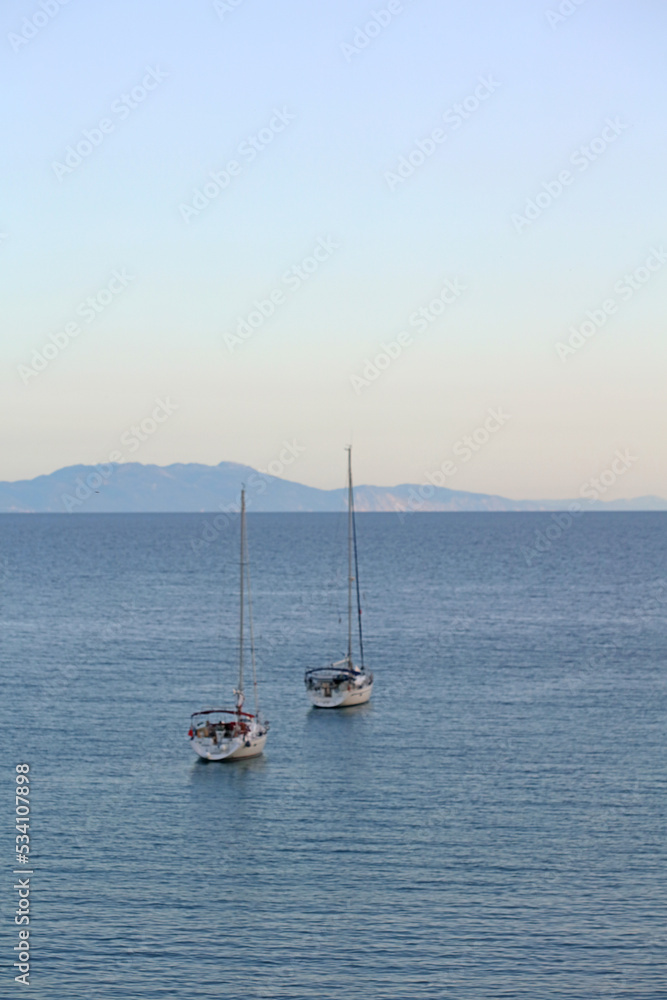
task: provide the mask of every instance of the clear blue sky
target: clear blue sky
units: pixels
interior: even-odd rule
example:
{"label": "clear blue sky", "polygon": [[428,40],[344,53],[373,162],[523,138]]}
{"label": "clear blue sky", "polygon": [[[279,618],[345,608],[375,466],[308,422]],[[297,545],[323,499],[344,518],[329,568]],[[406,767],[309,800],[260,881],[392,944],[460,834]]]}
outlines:
{"label": "clear blue sky", "polygon": [[[69,464],[106,461],[112,452],[143,462],[234,460],[265,469],[291,441],[303,449],[282,475],[316,486],[340,486],[344,472],[343,446],[353,437],[357,483],[423,482],[497,409],[509,415],[446,485],[521,497],[574,497],[589,478],[609,468],[618,449],[631,450],[633,464],[610,488],[607,496],[667,495],[667,471],[663,462],[667,268],[664,175],[667,149],[664,41],[667,11],[657,0],[587,0],[580,4],[511,0],[313,3],[300,0],[89,2],[10,0],[1,6],[3,171],[0,219],[2,479],[28,478]],[[175,408],[131,455],[119,442],[128,429],[149,419],[160,398]],[[383,342],[394,352],[374,379],[365,362],[384,352]],[[250,338],[238,335],[259,300],[268,316],[255,315]],[[210,179],[233,162],[224,191]],[[587,320],[589,336],[570,337]]]}

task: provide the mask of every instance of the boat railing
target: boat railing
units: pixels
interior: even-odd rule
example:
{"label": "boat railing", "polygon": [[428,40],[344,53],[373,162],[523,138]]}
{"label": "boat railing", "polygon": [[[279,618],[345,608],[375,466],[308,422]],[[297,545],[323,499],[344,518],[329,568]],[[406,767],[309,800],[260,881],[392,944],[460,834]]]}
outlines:
{"label": "boat railing", "polygon": [[239,709],[221,708],[211,708],[192,713],[190,718],[193,720],[213,715],[226,715],[234,718],[249,719],[253,719],[255,718],[254,714],[238,710]]}

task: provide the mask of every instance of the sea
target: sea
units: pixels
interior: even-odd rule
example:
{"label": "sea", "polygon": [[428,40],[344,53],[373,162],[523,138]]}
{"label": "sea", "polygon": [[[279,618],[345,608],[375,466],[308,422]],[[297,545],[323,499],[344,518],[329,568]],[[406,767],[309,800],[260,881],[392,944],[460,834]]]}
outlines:
{"label": "sea", "polygon": [[[667,997],[667,910],[665,736],[667,633],[667,514],[658,513],[417,513],[356,516],[365,663],[376,675],[370,703],[338,712],[309,708],[303,672],[343,656],[347,640],[346,524],[344,514],[252,514],[248,518],[259,707],[271,724],[264,756],[236,763],[206,764],[195,757],[187,735],[192,711],[231,702],[238,679],[238,519],[210,514],[0,515],[1,632],[0,673],[1,813],[0,994],[52,1000],[210,1000],[442,1000]],[[29,766],[29,876],[15,874],[15,767]],[[16,982],[18,878],[29,878],[29,987]],[[247,707],[255,703],[251,672],[246,675]]]}

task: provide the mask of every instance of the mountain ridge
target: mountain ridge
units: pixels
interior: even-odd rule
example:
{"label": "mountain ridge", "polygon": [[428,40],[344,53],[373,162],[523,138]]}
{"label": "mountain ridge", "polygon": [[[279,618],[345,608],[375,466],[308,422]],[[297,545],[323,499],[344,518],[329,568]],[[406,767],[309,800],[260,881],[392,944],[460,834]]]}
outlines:
{"label": "mountain ridge", "polygon": [[[324,490],[277,477],[240,463],[223,461],[213,466],[196,463],[173,463],[167,466],[129,462],[120,464],[72,465],[26,480],[0,482],[0,513],[69,513],[232,512],[238,505],[241,483],[245,483],[248,509],[257,512],[334,512],[346,509],[346,488]],[[667,510],[667,500],[653,495],[613,501],[584,499],[546,500],[514,500],[500,495],[459,491],[426,483],[418,484],[405,483],[390,487],[360,485],[355,488],[355,507],[360,512],[396,512],[404,515],[414,511],[563,511],[575,504],[582,510]]]}

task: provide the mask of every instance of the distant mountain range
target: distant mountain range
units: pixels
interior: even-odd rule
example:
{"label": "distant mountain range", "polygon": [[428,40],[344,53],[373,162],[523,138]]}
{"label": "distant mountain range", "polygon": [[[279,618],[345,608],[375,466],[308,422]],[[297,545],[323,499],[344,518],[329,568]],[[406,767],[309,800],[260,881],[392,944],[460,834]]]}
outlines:
{"label": "distant mountain range", "polygon": [[[238,504],[241,483],[245,483],[248,509],[255,512],[337,512],[345,509],[346,489],[323,490],[280,479],[237,463],[221,462],[217,467],[193,463],[162,466],[128,463],[93,466],[83,465],[72,466],[29,480],[0,483],[0,513],[185,512],[233,511]],[[667,511],[667,500],[653,496],[606,502],[586,500],[512,500],[500,496],[453,490],[428,484],[404,484],[393,487],[359,486],[354,489],[357,511],[565,511],[575,501],[584,510]]]}

